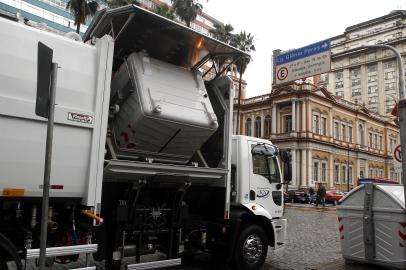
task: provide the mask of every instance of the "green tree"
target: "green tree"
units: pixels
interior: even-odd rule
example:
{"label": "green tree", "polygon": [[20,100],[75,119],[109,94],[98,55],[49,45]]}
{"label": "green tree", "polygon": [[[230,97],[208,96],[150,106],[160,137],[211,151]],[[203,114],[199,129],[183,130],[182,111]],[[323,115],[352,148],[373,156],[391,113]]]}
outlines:
{"label": "green tree", "polygon": [[175,18],[174,10],[169,6],[163,3],[164,4],[157,5],[154,11],[157,14],[161,16],[165,17],[169,19],[174,20]]}
{"label": "green tree", "polygon": [[[254,38],[249,32],[248,34],[244,31],[243,31],[238,34],[234,35],[231,41],[231,45],[241,50],[242,51],[249,53],[253,51],[255,51],[255,47],[253,43]],[[239,81],[238,103],[237,116],[237,135],[239,132],[240,107],[241,103],[241,88],[242,76],[245,72],[247,67],[250,62],[250,58],[246,56],[245,56],[241,58],[236,62],[237,70],[240,76]]]}
{"label": "green tree", "polygon": [[140,2],[137,0],[107,0],[108,6],[111,8],[115,8],[128,5],[131,4],[135,5],[140,6]]}
{"label": "green tree", "polygon": [[231,40],[232,40],[234,35],[233,34],[234,29],[232,25],[230,24],[220,24],[216,23],[214,26],[215,28],[210,30],[210,32],[214,38],[228,44],[230,44]]}
{"label": "green tree", "polygon": [[180,19],[184,21],[189,28],[191,23],[198,15],[202,14],[203,6],[195,0],[171,0],[173,9],[176,14],[180,17]]}
{"label": "green tree", "polygon": [[97,2],[96,1],[78,0],[69,0],[67,3],[66,9],[69,10],[74,17],[74,23],[77,27],[76,31],[79,35],[80,31],[80,25],[85,23],[86,19],[90,18],[91,17],[96,13],[99,6]]}

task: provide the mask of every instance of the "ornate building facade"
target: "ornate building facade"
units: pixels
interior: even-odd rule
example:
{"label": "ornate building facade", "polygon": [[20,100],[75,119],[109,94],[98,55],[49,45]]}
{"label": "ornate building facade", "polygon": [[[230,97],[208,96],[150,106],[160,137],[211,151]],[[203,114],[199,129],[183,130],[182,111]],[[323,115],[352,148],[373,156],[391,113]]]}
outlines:
{"label": "ornate building facade", "polygon": [[[265,95],[242,100],[241,107],[239,134],[265,138],[270,140],[281,149],[289,149],[292,157],[292,180],[290,188],[307,188],[320,182],[325,183],[327,187],[345,191],[355,186],[358,178],[379,177],[400,181],[400,175],[394,172],[392,157],[392,151],[399,142],[399,127],[393,122],[393,118],[382,116],[369,110],[365,106],[346,101],[333,95],[323,87],[317,87],[311,84],[303,83],[277,88],[269,95]],[[235,101],[234,126],[237,117],[237,101]],[[237,127],[233,126],[236,134]]]}

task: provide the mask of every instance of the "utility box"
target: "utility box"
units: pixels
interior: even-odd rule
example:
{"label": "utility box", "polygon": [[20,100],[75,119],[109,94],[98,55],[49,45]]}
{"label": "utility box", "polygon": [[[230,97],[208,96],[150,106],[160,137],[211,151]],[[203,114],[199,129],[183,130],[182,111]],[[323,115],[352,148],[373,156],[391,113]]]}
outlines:
{"label": "utility box", "polygon": [[337,210],[343,258],[347,261],[362,262],[375,264],[397,269],[406,269],[406,222],[405,197],[403,185],[379,184],[366,184],[357,187],[341,200]]}

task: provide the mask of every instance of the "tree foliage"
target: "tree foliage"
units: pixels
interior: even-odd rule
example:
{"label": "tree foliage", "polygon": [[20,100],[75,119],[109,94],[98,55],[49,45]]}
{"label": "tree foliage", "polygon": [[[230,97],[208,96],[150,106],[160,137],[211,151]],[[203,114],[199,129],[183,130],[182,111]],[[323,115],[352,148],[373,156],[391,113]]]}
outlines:
{"label": "tree foliage", "polygon": [[96,13],[99,6],[99,5],[96,1],[78,0],[69,0],[67,3],[66,9],[69,10],[74,17],[74,23],[77,27],[76,31],[79,35],[80,31],[80,25],[85,23],[85,21]]}
{"label": "tree foliage", "polygon": [[181,20],[185,22],[189,28],[191,23],[198,15],[202,14],[203,6],[195,0],[171,0],[172,4],[172,7],[176,15],[178,15]]}
{"label": "tree foliage", "polygon": [[169,6],[165,4],[160,4],[159,6],[158,4],[154,11],[157,14],[161,16],[165,17],[169,19],[174,20],[176,16],[175,15],[174,10]]}

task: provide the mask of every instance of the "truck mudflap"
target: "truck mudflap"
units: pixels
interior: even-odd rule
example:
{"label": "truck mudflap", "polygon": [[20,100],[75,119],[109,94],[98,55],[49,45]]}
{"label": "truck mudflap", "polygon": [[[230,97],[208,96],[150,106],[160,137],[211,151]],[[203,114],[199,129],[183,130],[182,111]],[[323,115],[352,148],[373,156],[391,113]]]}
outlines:
{"label": "truck mudflap", "polygon": [[271,248],[276,251],[278,250],[282,250],[286,245],[287,239],[287,219],[275,219],[271,221],[271,222],[274,235],[274,244]]}

